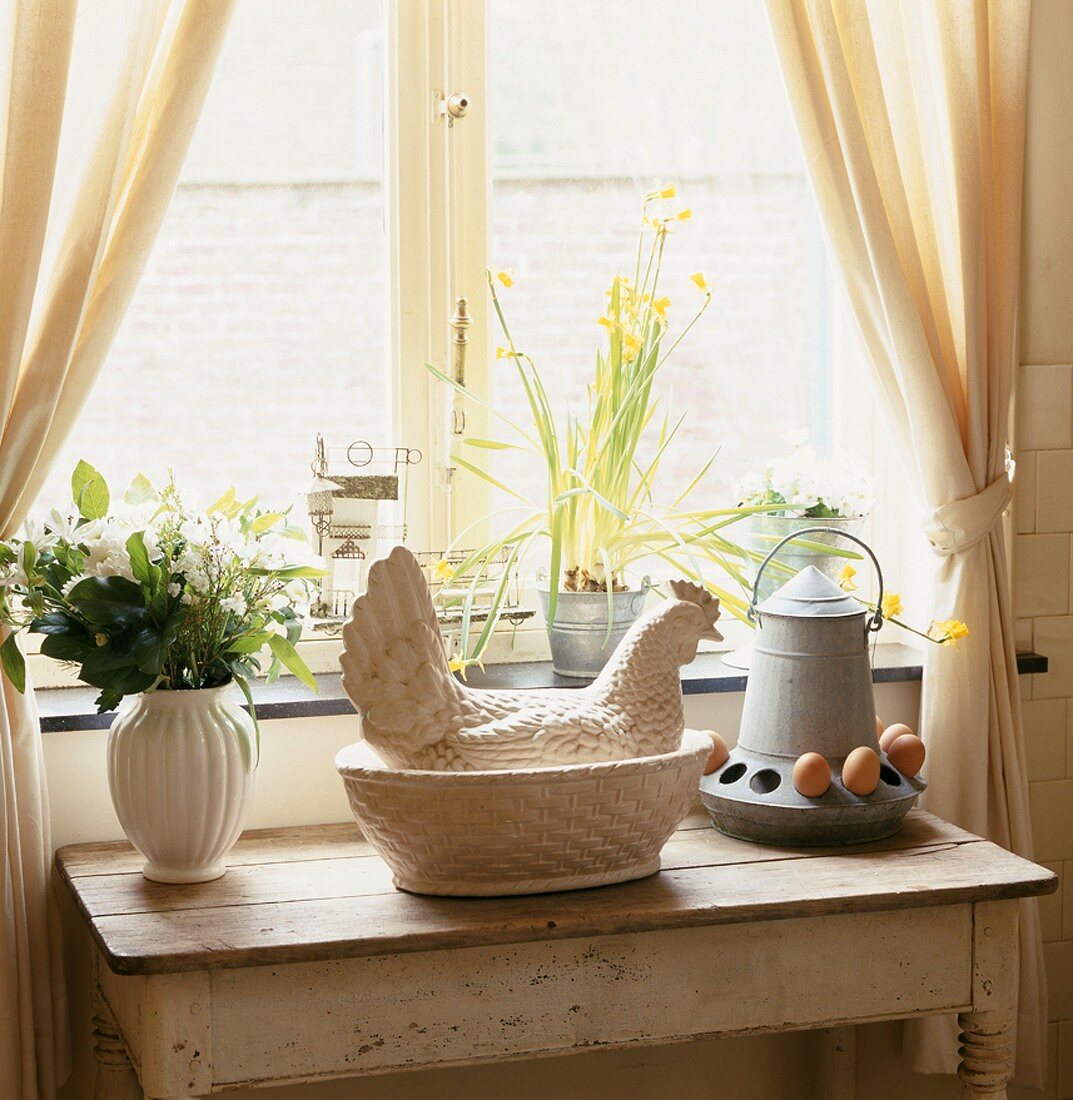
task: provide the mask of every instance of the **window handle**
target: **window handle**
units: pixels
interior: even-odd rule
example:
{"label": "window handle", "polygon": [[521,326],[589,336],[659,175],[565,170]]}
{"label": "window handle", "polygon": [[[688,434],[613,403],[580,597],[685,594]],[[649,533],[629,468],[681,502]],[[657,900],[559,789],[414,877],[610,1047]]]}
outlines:
{"label": "window handle", "polygon": [[453,125],[454,120],[463,118],[468,112],[471,102],[470,96],[464,92],[453,94],[445,98],[441,98],[439,104],[439,115],[446,117],[449,125]]}

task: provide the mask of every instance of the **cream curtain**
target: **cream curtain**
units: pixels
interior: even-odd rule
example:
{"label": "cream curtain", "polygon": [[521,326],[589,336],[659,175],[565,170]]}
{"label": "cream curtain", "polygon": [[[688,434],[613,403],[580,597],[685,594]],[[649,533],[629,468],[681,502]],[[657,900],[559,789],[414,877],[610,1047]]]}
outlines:
{"label": "cream curtain", "polygon": [[[921,723],[929,749],[927,809],[1027,856],[1032,850],[1007,561],[1001,517],[1010,500],[1013,471],[1007,452],[1009,408],[1015,368],[1029,2],[1021,0],[767,0],[776,42],[825,226],[865,344],[884,415],[929,513],[924,528],[937,557],[933,617],[964,619],[972,632],[957,651],[927,647]],[[1018,1080],[1037,1087],[1042,1083],[1046,1017],[1045,978],[1036,906],[1025,903],[1021,928],[1021,994],[1016,1047]],[[914,1069],[948,1073],[956,1066],[956,1032],[950,1020],[934,1020],[912,1030]]]}
{"label": "cream curtain", "polygon": [[[118,0],[96,0],[88,15],[107,19],[113,36],[130,27],[129,45],[100,130],[80,167],[78,188],[65,225],[54,225],[61,128],[70,105],[68,82],[78,22],[76,0],[16,0],[0,13],[0,118],[4,126],[0,186],[0,536],[12,535],[27,513],[66,434],[83,405],[125,311],[165,213],[224,38],[234,0],[144,0],[124,5]],[[0,916],[0,1058],[6,1095],[26,1100],[53,1096],[68,1062],[65,996],[59,943],[49,891],[51,844],[40,732],[32,691],[22,696],[0,677],[0,735],[3,912]],[[43,264],[52,235],[59,243],[49,264]]]}

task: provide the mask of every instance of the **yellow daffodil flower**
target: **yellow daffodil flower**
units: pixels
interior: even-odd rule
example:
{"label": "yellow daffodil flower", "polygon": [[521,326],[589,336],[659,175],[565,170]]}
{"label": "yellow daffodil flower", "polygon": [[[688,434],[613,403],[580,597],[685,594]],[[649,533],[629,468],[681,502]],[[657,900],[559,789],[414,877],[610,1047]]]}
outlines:
{"label": "yellow daffodil flower", "polygon": [[857,587],[853,579],[858,571],[852,566],[847,563],[842,569],[839,575],[839,585],[845,591],[850,592],[856,590]]}
{"label": "yellow daffodil flower", "polygon": [[691,208],[685,208],[675,215],[675,220],[682,221],[690,220],[692,216]]}
{"label": "yellow daffodil flower", "polygon": [[466,674],[467,664],[460,657],[454,656],[449,659],[449,668],[452,673],[461,673],[463,680],[466,680]]}
{"label": "yellow daffodil flower", "polygon": [[614,329],[614,322],[606,316],[602,316],[597,320],[597,324],[607,328],[609,331]]}
{"label": "yellow daffodil flower", "polygon": [[658,194],[660,199],[667,199],[675,197],[676,193],[676,188],[674,184],[669,184],[659,190]]}
{"label": "yellow daffodil flower", "polygon": [[501,270],[496,273],[496,277],[501,284],[506,288],[510,288],[514,284],[513,272],[509,270]]}
{"label": "yellow daffodil flower", "polygon": [[942,644],[948,643],[957,649],[957,641],[969,636],[969,629],[965,623],[955,619],[934,621],[929,632]]}
{"label": "yellow daffodil flower", "polygon": [[636,353],[641,347],[641,341],[636,336],[628,332],[624,332],[624,342],[627,349],[631,352]]}
{"label": "yellow daffodil flower", "polygon": [[666,296],[656,299],[652,303],[652,308],[659,318],[665,323],[667,322],[667,310],[671,304],[669,297]]}
{"label": "yellow daffodil flower", "polygon": [[433,569],[433,575],[435,579],[443,581],[452,579],[455,573],[455,569],[450,565],[447,559],[442,559],[436,563]]}
{"label": "yellow daffodil flower", "polygon": [[882,608],[883,616],[887,619],[891,619],[901,615],[903,611],[903,607],[900,595],[892,592],[888,592],[883,596],[882,603]]}
{"label": "yellow daffodil flower", "polygon": [[698,272],[690,276],[690,280],[698,289],[707,294],[711,294],[711,289],[703,273]]}
{"label": "yellow daffodil flower", "polygon": [[508,359],[519,358],[521,353],[513,350],[502,347],[497,347],[495,355],[496,359]]}

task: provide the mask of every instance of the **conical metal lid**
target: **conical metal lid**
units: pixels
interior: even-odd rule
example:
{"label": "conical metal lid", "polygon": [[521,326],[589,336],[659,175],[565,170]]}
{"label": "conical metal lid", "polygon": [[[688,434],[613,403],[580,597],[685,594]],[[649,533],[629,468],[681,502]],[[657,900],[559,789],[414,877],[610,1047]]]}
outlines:
{"label": "conical metal lid", "polygon": [[841,589],[815,567],[810,565],[802,570],[758,607],[761,613],[793,617],[841,617],[867,614],[865,606]]}

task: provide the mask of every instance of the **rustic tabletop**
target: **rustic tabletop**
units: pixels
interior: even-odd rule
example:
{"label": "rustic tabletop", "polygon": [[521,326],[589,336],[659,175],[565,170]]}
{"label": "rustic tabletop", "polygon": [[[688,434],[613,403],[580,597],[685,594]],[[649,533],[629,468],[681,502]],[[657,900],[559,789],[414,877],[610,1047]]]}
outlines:
{"label": "rustic tabletop", "polygon": [[826,915],[948,905],[1051,893],[1058,882],[1052,873],[921,811],[912,811],[900,833],[879,843],[836,849],[784,849],[735,841],[716,832],[700,814],[689,819],[664,848],[661,873],[641,881],[576,892],[497,899],[456,899],[413,896],[394,890],[388,869],[351,823],[255,831],[245,834],[231,854],[229,872],[216,882],[172,887],[150,882],[140,875],[141,857],[125,842],[72,845],[59,850],[55,860],[109,967],[116,973],[146,975],[361,957]]}

